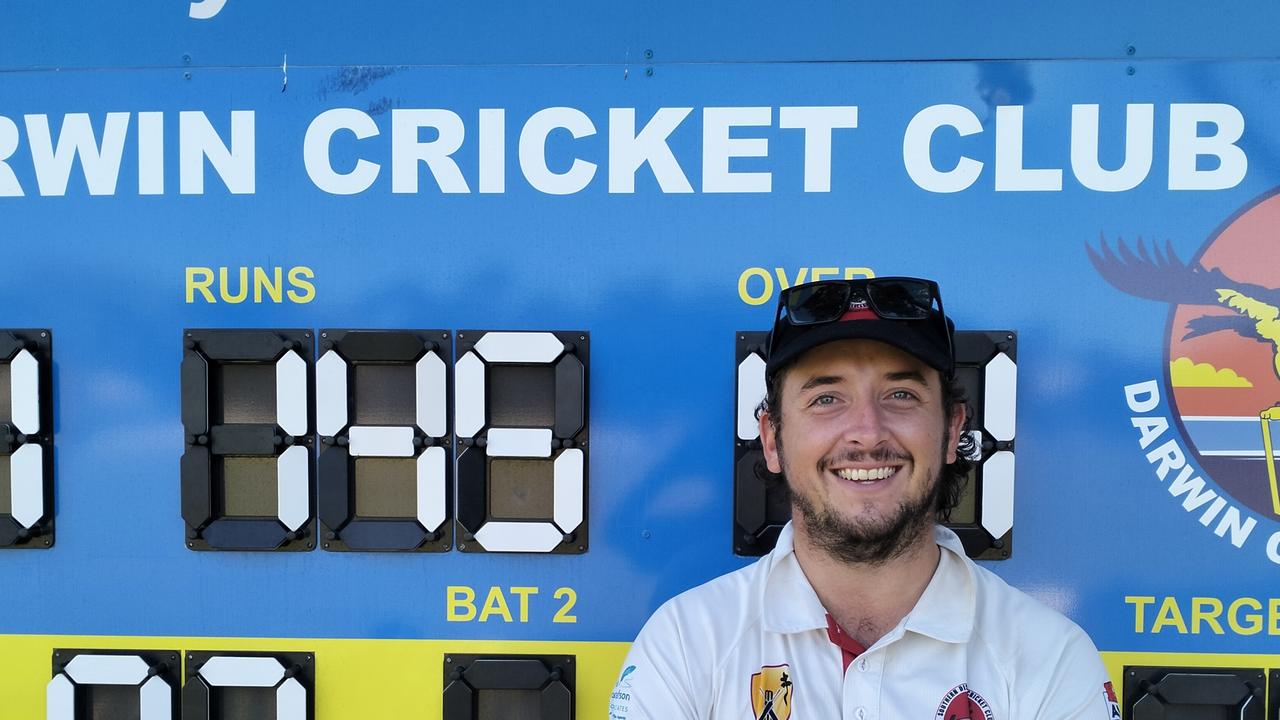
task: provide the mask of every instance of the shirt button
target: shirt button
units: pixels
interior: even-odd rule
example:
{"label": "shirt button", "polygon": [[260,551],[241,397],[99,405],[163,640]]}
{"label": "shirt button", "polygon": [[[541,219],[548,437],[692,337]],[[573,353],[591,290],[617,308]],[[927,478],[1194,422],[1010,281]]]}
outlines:
{"label": "shirt button", "polygon": [[863,707],[858,707],[855,711],[855,717],[859,720],[864,720],[867,716],[867,710]]}
{"label": "shirt button", "polygon": [[858,665],[858,669],[863,672],[867,671],[869,666],[867,660],[864,658],[860,658]]}

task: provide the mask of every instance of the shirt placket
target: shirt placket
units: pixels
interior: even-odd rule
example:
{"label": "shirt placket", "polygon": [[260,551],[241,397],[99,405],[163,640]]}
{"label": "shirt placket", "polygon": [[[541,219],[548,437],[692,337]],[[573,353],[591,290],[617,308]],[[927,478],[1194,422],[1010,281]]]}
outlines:
{"label": "shirt placket", "polygon": [[884,652],[880,649],[875,649],[863,653],[854,659],[845,672],[843,689],[842,720],[880,720],[883,716],[880,710],[881,685],[883,674],[883,660]]}

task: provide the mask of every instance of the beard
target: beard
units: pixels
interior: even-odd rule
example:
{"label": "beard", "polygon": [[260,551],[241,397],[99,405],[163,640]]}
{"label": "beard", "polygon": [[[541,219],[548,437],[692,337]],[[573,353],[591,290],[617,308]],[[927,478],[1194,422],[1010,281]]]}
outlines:
{"label": "beard", "polygon": [[[890,515],[872,518],[846,517],[828,507],[819,509],[808,496],[791,490],[792,508],[800,514],[810,539],[815,547],[835,559],[846,563],[880,565],[904,555],[936,521],[938,504],[943,489],[941,479],[945,467],[941,462],[931,482],[923,492],[903,500]],[[903,460],[915,463],[910,455],[881,452],[845,455],[838,458],[824,458],[818,465],[822,473],[837,461],[856,461],[867,458],[879,461]]]}

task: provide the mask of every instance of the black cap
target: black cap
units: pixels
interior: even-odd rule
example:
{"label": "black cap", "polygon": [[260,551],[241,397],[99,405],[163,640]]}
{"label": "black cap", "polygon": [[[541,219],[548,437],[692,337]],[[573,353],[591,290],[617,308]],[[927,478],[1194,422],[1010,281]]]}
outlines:
{"label": "black cap", "polygon": [[935,308],[927,319],[911,320],[883,319],[870,312],[850,312],[842,319],[829,322],[806,325],[792,325],[784,314],[779,319],[770,333],[770,354],[766,361],[766,376],[771,377],[809,350],[830,342],[847,339],[867,339],[880,341],[895,347],[917,358],[946,375],[954,373],[952,349],[953,323]]}

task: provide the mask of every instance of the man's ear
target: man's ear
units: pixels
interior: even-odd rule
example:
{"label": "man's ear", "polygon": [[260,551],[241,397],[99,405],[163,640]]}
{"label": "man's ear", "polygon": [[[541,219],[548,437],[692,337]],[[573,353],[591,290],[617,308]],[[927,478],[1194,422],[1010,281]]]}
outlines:
{"label": "man's ear", "polygon": [[961,434],[967,415],[967,409],[965,403],[957,403],[952,407],[948,422],[948,436],[949,440],[946,450],[945,464],[952,464],[957,460],[958,452],[958,445],[961,439]]}
{"label": "man's ear", "polygon": [[773,473],[780,474],[782,469],[777,448],[777,440],[769,411],[761,413],[759,418],[760,436],[767,467]]}

